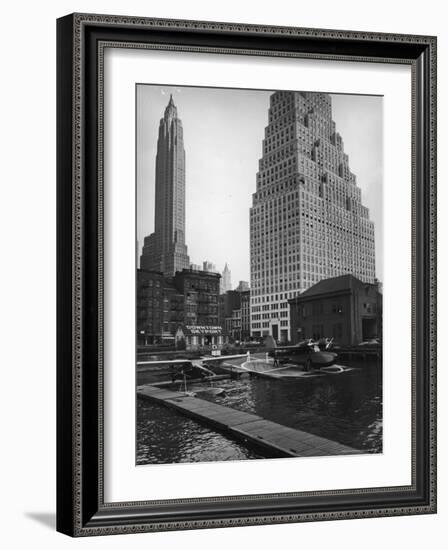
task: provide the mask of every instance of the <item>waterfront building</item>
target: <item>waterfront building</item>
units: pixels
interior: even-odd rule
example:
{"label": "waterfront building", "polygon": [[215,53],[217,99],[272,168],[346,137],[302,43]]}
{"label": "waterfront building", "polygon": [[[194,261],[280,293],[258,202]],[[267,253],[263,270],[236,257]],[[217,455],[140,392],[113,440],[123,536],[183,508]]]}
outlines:
{"label": "waterfront building", "polygon": [[382,296],[379,283],[370,284],[363,282],[352,275],[343,275],[338,277],[322,280],[299,295],[289,300],[291,320],[291,337],[293,344],[308,338],[318,339],[323,338],[334,338],[335,343],[345,345],[355,345],[365,341],[381,338],[382,328]]}
{"label": "waterfront building", "polygon": [[183,269],[182,272],[177,272],[174,278],[174,284],[177,290],[183,295],[184,301],[183,306],[184,322],[178,326],[175,335],[175,344],[178,349],[184,348],[188,350],[205,349],[220,349],[227,341],[227,336],[219,323],[219,302],[220,274],[205,270],[201,271]]}
{"label": "waterfront building", "polygon": [[190,263],[185,238],[185,155],[182,124],[172,97],[171,97],[160,122],[157,146],[155,188],[155,229],[153,233],[145,238],[140,263],[140,268],[163,273],[166,276],[173,276],[176,272],[189,267]]}
{"label": "waterfront building", "polygon": [[224,269],[222,273],[221,284],[220,293],[223,294],[227,292],[228,291],[232,290],[231,277],[231,272],[227,263],[226,262]]}
{"label": "waterfront building", "polygon": [[185,320],[185,298],[183,293],[179,289],[172,278],[164,278],[164,297],[163,310],[164,320],[162,336],[162,341],[165,343],[173,344],[176,327]]}
{"label": "waterfront building", "polygon": [[228,340],[227,336],[221,326],[180,325],[179,325],[175,334],[176,349],[196,350],[201,349],[201,350],[209,348],[212,352],[216,349],[221,349]]}
{"label": "waterfront building", "polygon": [[179,293],[183,294],[184,300],[183,308],[184,312],[184,321],[185,325],[218,326],[218,304],[220,280],[220,274],[214,273],[185,269],[176,273],[174,277],[174,284]]}
{"label": "waterfront building", "polygon": [[163,277],[162,273],[145,271],[138,269],[136,282],[137,288],[136,316],[137,332],[137,343],[140,345],[146,345],[160,343],[162,334],[163,290]]}
{"label": "waterfront building", "polygon": [[343,142],[332,119],[331,98],[327,93],[281,92],[271,94],[268,119],[252,205],[250,212],[251,335],[257,337],[271,334],[276,340],[287,341],[292,338],[288,301],[321,280],[349,273],[366,283],[373,284],[375,276],[375,257],[374,226],[367,209],[361,202],[361,191],[356,182],[356,176],[351,172],[348,157],[344,150]]}
{"label": "waterfront building", "polygon": [[205,326],[219,326],[218,318],[219,274],[184,269],[173,277],[167,277],[159,272],[137,269],[137,341],[139,345],[174,345],[175,335],[179,325],[184,324],[190,326],[200,325]]}
{"label": "waterfront building", "polygon": [[174,334],[178,325],[184,321],[184,297],[175,286],[172,279],[168,279],[159,272],[137,269],[137,298],[136,305],[137,341],[138,345],[163,345],[174,344]]}

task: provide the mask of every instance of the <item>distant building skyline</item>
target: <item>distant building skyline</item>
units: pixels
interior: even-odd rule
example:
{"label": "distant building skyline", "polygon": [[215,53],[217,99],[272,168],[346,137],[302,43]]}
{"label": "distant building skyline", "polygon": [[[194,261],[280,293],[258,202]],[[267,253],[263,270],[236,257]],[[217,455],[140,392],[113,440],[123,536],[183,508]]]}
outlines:
{"label": "distant building skyline", "polygon": [[203,261],[203,271],[214,273],[217,273],[217,269],[215,264],[207,260]]}
{"label": "distant building skyline", "polygon": [[[261,154],[261,139],[267,120],[270,91],[147,85],[137,85],[137,237],[140,243],[154,230],[155,165],[157,125],[171,92],[179,111],[185,136],[186,168],[185,237],[191,262],[198,265],[207,257],[220,268],[227,261],[232,267],[232,275],[235,280],[249,280],[249,223],[247,212],[250,207],[258,164]],[[350,154],[350,168],[357,174],[365,205],[369,208],[376,227],[377,261],[377,277],[382,278],[382,100],[380,96],[362,96],[331,94],[334,119],[344,138],[346,152]],[[239,159],[238,162],[228,162],[229,158]]]}

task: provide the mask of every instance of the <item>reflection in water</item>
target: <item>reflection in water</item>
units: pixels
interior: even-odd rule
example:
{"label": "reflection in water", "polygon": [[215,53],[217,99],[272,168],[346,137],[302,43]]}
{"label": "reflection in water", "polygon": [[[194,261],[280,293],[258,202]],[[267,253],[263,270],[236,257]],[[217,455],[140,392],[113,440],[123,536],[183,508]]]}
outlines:
{"label": "reflection in water", "polygon": [[330,375],[323,377],[297,380],[273,380],[258,378],[235,381],[223,380],[218,386],[226,388],[226,397],[216,399],[219,403],[236,409],[252,412],[262,417],[280,424],[318,435],[367,452],[382,452],[382,395],[381,374],[376,366],[364,366],[343,375]]}
{"label": "reflection in water", "polygon": [[[200,397],[232,408],[252,413],[280,424],[315,434],[370,453],[382,452],[382,381],[381,368],[373,363],[363,365],[347,374],[296,380],[272,380],[260,378],[228,379],[216,382],[214,386],[225,389],[225,396],[202,396]],[[257,454],[230,440],[175,412],[139,399],[137,414],[137,464],[156,463],[208,461],[259,458]],[[204,386],[190,384],[189,390],[199,389]],[[356,368],[355,362],[349,365]]]}

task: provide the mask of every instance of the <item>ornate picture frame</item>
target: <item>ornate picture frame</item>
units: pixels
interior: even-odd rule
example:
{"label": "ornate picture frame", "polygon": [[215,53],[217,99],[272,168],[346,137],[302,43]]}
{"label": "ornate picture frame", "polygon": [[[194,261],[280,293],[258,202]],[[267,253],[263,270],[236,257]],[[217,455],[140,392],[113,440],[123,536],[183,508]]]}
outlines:
{"label": "ornate picture frame", "polygon": [[[436,37],[314,29],[84,14],[73,14],[57,20],[57,200],[58,262],[57,285],[58,298],[57,435],[57,530],[71,536],[83,536],[280,523],[436,513]],[[106,502],[104,496],[104,213],[104,52],[108,46],[130,50],[149,48],[165,51],[203,52],[221,55],[231,54],[283,58],[408,65],[412,73],[412,159],[412,271],[409,275],[412,287],[412,396],[412,468],[410,485],[296,492],[285,492],[224,496],[179,498],[166,500],[152,498],[150,489],[144,501]]]}

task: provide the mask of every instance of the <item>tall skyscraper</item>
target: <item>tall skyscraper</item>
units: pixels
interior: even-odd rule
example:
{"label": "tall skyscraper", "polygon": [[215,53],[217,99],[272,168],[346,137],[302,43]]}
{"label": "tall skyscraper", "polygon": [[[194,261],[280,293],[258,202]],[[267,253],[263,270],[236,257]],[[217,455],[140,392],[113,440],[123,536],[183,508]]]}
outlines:
{"label": "tall skyscraper", "polygon": [[356,177],[350,170],[348,157],[344,150],[343,141],[332,118],[331,98],[327,93],[276,92],[271,95],[268,121],[263,142],[263,155],[259,162],[256,187],[250,212],[251,286],[251,335],[256,336],[271,334],[275,339],[291,340],[288,300],[323,279],[350,273],[366,283],[373,283],[375,276],[375,257],[374,226],[367,208],[361,203],[361,191],[356,182]]}
{"label": "tall skyscraper", "polygon": [[160,120],[157,147],[155,189],[155,232],[145,238],[140,263],[141,268],[161,272],[167,276],[173,276],[176,272],[189,267],[189,258],[185,241],[185,152],[183,142],[183,129],[172,96],[164,112],[164,117]]}
{"label": "tall skyscraper", "polygon": [[223,272],[222,271],[221,284],[220,293],[222,294],[227,292],[228,291],[232,290],[231,277],[231,272],[227,263],[226,262]]}

